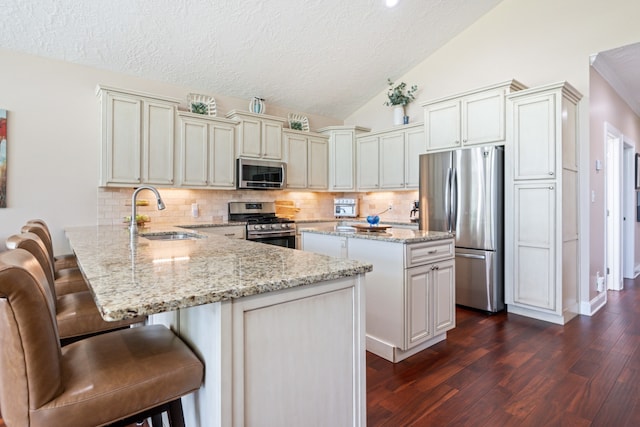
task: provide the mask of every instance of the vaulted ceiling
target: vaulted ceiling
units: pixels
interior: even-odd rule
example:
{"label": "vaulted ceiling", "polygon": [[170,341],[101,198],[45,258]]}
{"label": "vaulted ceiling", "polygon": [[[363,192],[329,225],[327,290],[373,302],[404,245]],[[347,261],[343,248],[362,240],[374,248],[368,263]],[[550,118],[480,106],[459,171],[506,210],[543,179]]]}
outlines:
{"label": "vaulted ceiling", "polygon": [[608,82],[637,115],[640,116],[640,43],[633,44],[601,52],[596,55],[592,58],[592,65]]}
{"label": "vaulted ceiling", "polygon": [[98,1],[58,0],[7,0],[2,2],[2,24],[0,28],[0,47],[27,53],[180,85],[200,93],[217,94],[249,99],[257,95],[271,103],[305,112],[343,119],[386,88],[387,77],[396,80],[498,4],[502,0],[400,0],[395,8],[387,8],[382,0],[190,0],[120,0]]}

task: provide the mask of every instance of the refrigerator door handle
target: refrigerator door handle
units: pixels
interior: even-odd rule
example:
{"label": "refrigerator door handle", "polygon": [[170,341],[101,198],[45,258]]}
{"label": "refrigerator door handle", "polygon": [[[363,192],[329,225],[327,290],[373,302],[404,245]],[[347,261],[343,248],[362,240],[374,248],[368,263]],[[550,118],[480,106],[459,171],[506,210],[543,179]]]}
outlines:
{"label": "refrigerator door handle", "polygon": [[456,231],[457,217],[457,199],[458,191],[457,174],[457,170],[453,169],[451,178],[450,203],[451,208],[450,211],[451,224],[450,231]]}
{"label": "refrigerator door handle", "polygon": [[448,168],[447,172],[447,176],[444,184],[445,190],[444,201],[445,209],[445,213],[447,224],[447,231],[450,232],[452,231],[451,216],[451,206],[450,202],[451,186],[451,181],[452,169]]}
{"label": "refrigerator door handle", "polygon": [[460,253],[456,253],[455,256],[457,257],[475,259],[484,260],[486,257],[483,255],[479,255]]}

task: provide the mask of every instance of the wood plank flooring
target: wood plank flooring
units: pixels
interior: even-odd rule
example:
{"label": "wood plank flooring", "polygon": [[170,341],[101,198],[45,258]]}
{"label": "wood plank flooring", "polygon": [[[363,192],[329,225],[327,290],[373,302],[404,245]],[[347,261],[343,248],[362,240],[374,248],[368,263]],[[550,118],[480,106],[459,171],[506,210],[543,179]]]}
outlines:
{"label": "wood plank flooring", "polygon": [[[457,308],[457,327],[448,333],[448,339],[398,364],[393,364],[367,352],[367,426],[536,426],[640,426],[640,278],[633,281],[625,280],[625,290],[620,292],[608,291],[608,304],[593,317],[578,316],[563,327],[503,312],[492,316],[469,310]],[[0,418],[0,427],[5,426]]]}
{"label": "wood plank flooring", "polygon": [[367,426],[640,426],[640,279],[625,281],[625,290],[621,292],[609,291],[607,305],[593,317],[578,316],[563,327],[515,315],[504,313],[490,316],[476,311],[457,308],[457,327],[448,333],[448,339],[396,365],[367,352]]}

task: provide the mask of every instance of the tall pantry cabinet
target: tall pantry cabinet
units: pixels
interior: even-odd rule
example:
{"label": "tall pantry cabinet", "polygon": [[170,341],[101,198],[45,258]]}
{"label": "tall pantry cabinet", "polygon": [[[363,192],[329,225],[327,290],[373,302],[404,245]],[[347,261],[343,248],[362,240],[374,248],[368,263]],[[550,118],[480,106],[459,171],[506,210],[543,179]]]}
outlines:
{"label": "tall pantry cabinet", "polygon": [[507,143],[505,147],[505,295],[507,311],[563,325],[578,313],[579,265],[579,162],[577,138],[578,103],[582,95],[566,82],[520,91],[507,95]]}

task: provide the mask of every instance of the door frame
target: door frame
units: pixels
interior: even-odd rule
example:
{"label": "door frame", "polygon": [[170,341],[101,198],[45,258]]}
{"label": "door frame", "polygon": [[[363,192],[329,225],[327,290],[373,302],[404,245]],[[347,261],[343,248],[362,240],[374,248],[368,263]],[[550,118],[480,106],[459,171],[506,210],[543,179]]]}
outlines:
{"label": "door frame", "polygon": [[635,143],[623,134],[623,159],[624,163],[623,172],[623,212],[622,235],[623,244],[622,265],[624,279],[633,279],[638,275],[635,271],[635,235],[636,213],[635,167]]}
{"label": "door frame", "polygon": [[623,138],[622,133],[609,123],[604,122],[604,136],[606,151],[606,168],[605,239],[606,244],[605,257],[605,270],[606,289],[613,290],[622,290],[623,286],[622,271],[622,259],[623,255],[622,234],[623,211],[622,194],[624,179],[623,170],[624,166],[623,157]]}

